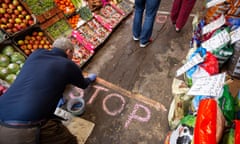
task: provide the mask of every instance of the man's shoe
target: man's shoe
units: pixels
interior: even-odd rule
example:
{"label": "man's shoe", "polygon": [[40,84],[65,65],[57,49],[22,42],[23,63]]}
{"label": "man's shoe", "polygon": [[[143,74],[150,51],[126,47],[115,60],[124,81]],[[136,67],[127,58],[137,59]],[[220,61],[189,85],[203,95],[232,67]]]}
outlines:
{"label": "man's shoe", "polygon": [[133,40],[136,41],[140,40],[138,39],[140,38],[138,38],[134,36],[133,35]]}
{"label": "man's shoe", "polygon": [[146,46],[150,44],[150,42],[148,42],[144,44],[139,43],[141,44],[139,45],[141,48],[145,48]]}

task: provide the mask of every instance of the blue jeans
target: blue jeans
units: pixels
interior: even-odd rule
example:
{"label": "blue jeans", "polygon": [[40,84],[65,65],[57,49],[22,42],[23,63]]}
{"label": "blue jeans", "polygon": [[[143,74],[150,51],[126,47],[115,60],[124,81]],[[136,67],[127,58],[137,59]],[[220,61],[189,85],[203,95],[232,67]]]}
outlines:
{"label": "blue jeans", "polygon": [[[132,32],[133,30],[133,36],[140,39],[140,43],[142,44],[146,44],[149,40],[152,34],[154,22],[155,22],[155,18],[159,7],[160,5],[161,0],[135,0],[135,12],[133,22],[133,27]],[[143,20],[144,9],[145,10],[145,14],[144,23]]]}

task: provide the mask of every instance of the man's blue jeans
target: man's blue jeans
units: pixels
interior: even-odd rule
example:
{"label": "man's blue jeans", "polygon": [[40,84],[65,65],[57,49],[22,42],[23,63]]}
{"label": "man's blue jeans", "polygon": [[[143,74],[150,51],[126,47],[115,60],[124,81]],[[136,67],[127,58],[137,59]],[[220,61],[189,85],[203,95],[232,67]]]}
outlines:
{"label": "man's blue jeans", "polygon": [[[140,43],[142,44],[146,44],[149,40],[152,34],[154,22],[161,0],[135,0],[135,12],[133,22],[133,36],[140,39]],[[144,9],[145,10],[145,14],[144,23],[143,20]]]}

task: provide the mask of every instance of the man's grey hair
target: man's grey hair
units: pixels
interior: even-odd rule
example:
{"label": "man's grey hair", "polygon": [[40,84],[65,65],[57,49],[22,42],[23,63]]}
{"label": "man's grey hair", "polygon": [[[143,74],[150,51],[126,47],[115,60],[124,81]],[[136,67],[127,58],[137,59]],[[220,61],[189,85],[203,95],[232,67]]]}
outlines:
{"label": "man's grey hair", "polygon": [[63,37],[61,37],[57,39],[53,42],[52,47],[58,48],[64,50],[65,52],[68,48],[69,49],[73,50],[74,48],[74,47],[71,41],[70,40],[70,39]]}

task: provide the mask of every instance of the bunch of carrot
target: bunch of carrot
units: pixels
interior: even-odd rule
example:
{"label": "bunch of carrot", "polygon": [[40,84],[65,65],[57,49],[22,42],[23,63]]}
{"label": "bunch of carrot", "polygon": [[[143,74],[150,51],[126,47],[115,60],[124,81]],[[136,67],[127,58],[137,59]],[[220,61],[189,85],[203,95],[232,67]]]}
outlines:
{"label": "bunch of carrot", "polygon": [[65,14],[72,14],[75,10],[75,8],[72,2],[70,1],[72,0],[54,0],[57,5],[61,11],[62,10]]}

